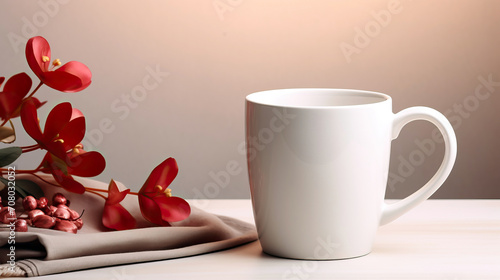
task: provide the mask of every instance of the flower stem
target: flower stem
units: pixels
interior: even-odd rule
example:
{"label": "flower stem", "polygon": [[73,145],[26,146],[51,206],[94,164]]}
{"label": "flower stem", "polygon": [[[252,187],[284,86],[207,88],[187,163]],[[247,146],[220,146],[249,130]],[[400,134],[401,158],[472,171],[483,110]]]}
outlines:
{"label": "flower stem", "polygon": [[38,90],[43,84],[43,83],[41,80],[40,82],[37,86],[33,91],[26,99],[31,98]]}
{"label": "flower stem", "polygon": [[97,192],[98,191],[89,190],[89,188],[85,188],[87,192],[88,191],[90,193],[92,193],[101,197],[106,200],[106,197],[103,195]]}
{"label": "flower stem", "polygon": [[90,191],[99,192],[103,192],[108,193],[108,190],[98,189],[97,188],[85,187],[85,190]]}
{"label": "flower stem", "polygon": [[32,175],[36,177],[42,181],[48,184],[52,185],[56,187],[61,187],[60,185],[49,182],[41,177],[34,173]]}
{"label": "flower stem", "polygon": [[37,143],[36,145],[21,147],[22,149],[22,153],[25,153],[37,150],[41,148]]}
{"label": "flower stem", "polygon": [[36,147],[39,147],[39,144],[35,144],[33,145],[27,146],[23,146],[20,148],[25,149]]}
{"label": "flower stem", "polygon": [[[85,187],[85,190],[95,192],[100,192],[109,193],[109,191],[107,190],[100,189],[88,187]],[[136,192],[130,192],[127,194],[134,195],[140,195]]]}
{"label": "flower stem", "polygon": [[[33,174],[39,171],[38,169],[32,170],[23,170],[15,169],[16,173],[29,174]],[[6,168],[0,168],[0,172],[5,173],[7,173],[9,170]]]}

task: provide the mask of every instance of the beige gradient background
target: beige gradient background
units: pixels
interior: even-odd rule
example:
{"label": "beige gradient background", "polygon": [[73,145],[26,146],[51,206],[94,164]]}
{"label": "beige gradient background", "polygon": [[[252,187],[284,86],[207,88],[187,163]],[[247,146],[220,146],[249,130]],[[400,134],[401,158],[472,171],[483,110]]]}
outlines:
{"label": "beige gradient background", "polygon": [[[138,190],[154,167],[167,157],[175,157],[180,167],[179,175],[172,185],[173,193],[186,198],[249,198],[245,158],[240,149],[244,139],[244,99],[247,94],[265,89],[304,87],[352,88],[385,92],[393,97],[394,112],[416,105],[432,107],[446,114],[455,127],[458,140],[458,157],[453,173],[433,198],[500,198],[500,116],[500,1],[489,0],[419,1],[304,1],[281,0],[113,1],[106,0],[74,1],[41,0],[37,1],[1,0],[0,5],[0,75],[7,76],[24,71],[35,78],[24,59],[24,42],[33,35],[42,35],[51,43],[53,57],[63,61],[78,60],[89,66],[93,73],[93,84],[82,93],[66,94],[44,87],[36,96],[50,101],[40,112],[42,121],[53,106],[62,101],[69,101],[87,116],[87,147],[102,152],[108,163],[107,170],[96,179],[107,181],[112,178],[121,181],[134,190]],[[434,143],[437,149],[420,159],[423,152],[416,143],[433,137],[431,124],[417,122],[407,126],[393,144],[391,162],[391,183],[387,191],[387,198],[402,198],[425,183],[437,169],[443,154],[443,145]],[[215,179],[210,173],[222,175],[228,164],[237,166],[226,187]],[[36,167],[42,154],[33,154],[20,159],[17,164],[23,168]],[[495,81],[480,89],[480,99],[474,94],[482,79]],[[18,144],[31,144],[31,140],[20,132]],[[405,161],[410,162],[412,168],[401,169]],[[348,45],[352,53],[348,55],[341,49]],[[161,76],[151,76],[150,71],[161,71]],[[148,90],[142,87],[145,80]]]}

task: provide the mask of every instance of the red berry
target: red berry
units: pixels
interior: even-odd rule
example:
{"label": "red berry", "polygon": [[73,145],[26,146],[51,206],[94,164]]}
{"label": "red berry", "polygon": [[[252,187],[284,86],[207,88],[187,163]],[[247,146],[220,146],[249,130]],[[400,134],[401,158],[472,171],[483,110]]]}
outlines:
{"label": "red berry", "polygon": [[46,206],[43,210],[45,213],[46,214],[50,216],[52,216],[54,213],[58,208],[54,206],[50,205],[52,206]]}
{"label": "red berry", "polygon": [[76,234],[78,229],[76,225],[73,222],[65,220],[60,220],[55,224],[54,229],[67,232]]}
{"label": "red berry", "polygon": [[60,204],[55,207],[59,208],[68,209],[70,208],[68,206],[63,204]]}
{"label": "red berry", "polygon": [[16,219],[16,214],[14,208],[10,207],[3,207],[0,212],[0,222],[5,224],[9,224]]}
{"label": "red berry", "polygon": [[26,220],[22,219],[17,219],[15,223],[15,231],[18,232],[26,232],[28,231],[27,222]]}
{"label": "red berry", "polygon": [[27,196],[23,199],[22,204],[25,211],[29,211],[37,208],[37,200],[32,196]]}
{"label": "red berry", "polygon": [[37,207],[38,209],[42,209],[46,207],[48,204],[48,199],[45,197],[41,197],[41,198],[37,200]]}
{"label": "red berry", "polygon": [[70,212],[66,209],[58,207],[56,211],[53,214],[54,217],[62,219],[69,219],[71,215],[70,216]]}
{"label": "red berry", "polygon": [[66,197],[63,194],[59,193],[55,193],[52,199],[52,204],[55,206],[57,206],[61,204],[64,205],[66,205],[67,201]]}
{"label": "red berry", "polygon": [[74,220],[73,222],[77,227],[78,231],[79,230],[83,227],[83,220],[81,219],[76,219],[78,220]]}
{"label": "red berry", "polygon": [[42,210],[38,209],[33,209],[35,210],[32,210],[28,212],[28,216],[29,220],[33,220],[35,217],[40,215],[44,215],[44,212]]}
{"label": "red berry", "polygon": [[39,215],[34,218],[32,222],[35,227],[44,228],[51,228],[55,226],[56,220],[55,218],[47,215]]}
{"label": "red berry", "polygon": [[80,216],[81,215],[77,212],[73,210],[68,208],[69,209],[67,209],[70,214],[70,218],[71,220],[75,220],[79,218]]}

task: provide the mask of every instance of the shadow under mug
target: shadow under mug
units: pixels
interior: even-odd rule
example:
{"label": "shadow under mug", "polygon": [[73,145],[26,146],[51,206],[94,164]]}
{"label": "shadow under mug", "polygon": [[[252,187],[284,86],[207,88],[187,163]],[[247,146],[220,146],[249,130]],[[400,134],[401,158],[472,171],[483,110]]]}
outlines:
{"label": "shadow under mug", "polygon": [[[246,126],[247,160],[253,211],[260,242],[264,252],[278,257],[319,260],[352,258],[368,254],[371,250],[378,226],[392,221],[432,195],[444,183],[454,164],[457,150],[456,137],[451,125],[444,115],[433,109],[425,107],[413,107],[392,114],[392,101],[389,95],[370,91],[339,89],[282,89],[254,93],[246,96]],[[404,125],[415,120],[425,120],[434,124],[443,135],[445,150],[443,162],[434,176],[420,189],[408,197],[393,204],[386,204],[384,200],[389,168],[391,141],[396,138]]]}

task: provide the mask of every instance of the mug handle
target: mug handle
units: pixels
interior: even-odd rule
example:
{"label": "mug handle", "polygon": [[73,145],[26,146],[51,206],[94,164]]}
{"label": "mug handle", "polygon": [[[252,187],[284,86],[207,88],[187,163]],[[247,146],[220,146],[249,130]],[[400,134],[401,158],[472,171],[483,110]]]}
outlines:
{"label": "mug handle", "polygon": [[392,137],[393,140],[397,138],[402,128],[409,122],[417,120],[425,120],[434,124],[439,130],[443,136],[445,147],[445,151],[444,158],[441,165],[435,174],[424,186],[409,196],[397,202],[391,204],[383,203],[380,225],[386,224],[394,220],[402,215],[431,196],[444,182],[450,173],[455,162],[457,151],[457,140],[452,126],[443,114],[433,109],[426,107],[417,106],[405,109],[394,115]]}

